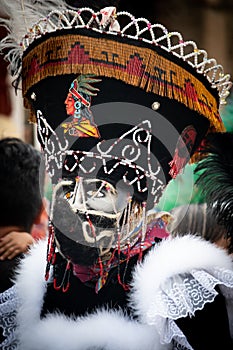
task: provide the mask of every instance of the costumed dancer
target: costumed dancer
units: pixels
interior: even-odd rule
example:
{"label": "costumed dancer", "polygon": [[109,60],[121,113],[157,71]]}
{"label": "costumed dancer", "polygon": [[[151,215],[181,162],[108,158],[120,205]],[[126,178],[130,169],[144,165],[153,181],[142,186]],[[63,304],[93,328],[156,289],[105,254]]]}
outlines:
{"label": "costumed dancer", "polygon": [[[196,311],[204,315],[208,305],[214,305],[218,298],[215,286],[219,284],[233,287],[232,261],[225,252],[196,237],[169,238],[166,226],[169,214],[156,212],[154,208],[169,181],[176,176],[190,159],[198,159],[198,148],[208,132],[224,131],[218,108],[228,95],[231,84],[221,65],[211,58],[192,41],[185,42],[180,33],[170,32],[161,24],[153,24],[144,18],[135,18],[132,14],[116,8],[117,2],[77,1],[78,6],[68,6],[65,1],[8,1],[4,5],[4,10],[8,11],[10,20],[5,22],[9,29],[9,36],[1,43],[15,78],[15,86],[21,83],[25,107],[31,110],[31,121],[37,122],[37,132],[53,186],[48,245],[39,244],[23,262],[14,286],[9,292],[12,297],[12,309],[14,301],[21,305],[15,318],[11,318],[13,334],[20,350],[89,349],[174,349],[182,346],[188,349],[208,349],[209,336],[197,324],[193,337],[183,331],[179,320],[196,319]],[[214,332],[216,344],[225,341],[225,349],[229,348],[230,337],[228,328],[222,333]],[[226,311],[223,303],[222,314],[218,316],[218,324],[226,322]],[[214,320],[210,319],[209,324],[215,331]]]}

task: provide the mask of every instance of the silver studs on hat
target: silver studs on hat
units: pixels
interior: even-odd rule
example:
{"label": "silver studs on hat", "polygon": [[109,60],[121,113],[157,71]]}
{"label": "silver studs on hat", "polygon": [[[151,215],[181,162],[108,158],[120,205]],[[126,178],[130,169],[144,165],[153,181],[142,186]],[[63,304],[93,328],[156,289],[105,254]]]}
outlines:
{"label": "silver studs on hat", "polygon": [[36,94],[33,92],[31,95],[31,99],[35,101],[36,99]]}
{"label": "silver studs on hat", "polygon": [[156,101],[152,103],[151,108],[154,110],[158,110],[160,106],[160,103]]}

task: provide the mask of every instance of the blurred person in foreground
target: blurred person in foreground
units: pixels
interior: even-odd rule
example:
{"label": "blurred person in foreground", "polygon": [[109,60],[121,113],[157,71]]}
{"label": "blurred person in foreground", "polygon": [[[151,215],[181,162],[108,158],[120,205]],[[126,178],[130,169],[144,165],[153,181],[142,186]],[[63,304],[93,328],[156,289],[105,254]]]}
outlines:
{"label": "blurred person in foreground", "polygon": [[0,177],[0,193],[1,197],[0,212],[0,267],[1,271],[0,278],[0,288],[1,292],[5,290],[11,286],[14,271],[23,253],[27,252],[29,248],[34,242],[31,232],[33,225],[41,223],[41,216],[44,210],[42,195],[43,187],[40,186],[40,180],[42,185],[44,180],[42,173],[39,177],[41,166],[41,153],[32,146],[17,138],[8,137],[0,140],[0,162],[1,166]]}
{"label": "blurred person in foreground", "polygon": [[44,210],[42,195],[43,187],[40,186],[44,180],[41,169],[41,153],[32,146],[17,138],[9,138],[0,139],[0,162],[1,166],[0,177],[0,194],[1,198],[0,209],[0,265],[1,269],[0,280],[0,290],[3,291],[12,285],[12,281],[13,273],[22,253],[25,253],[34,242],[34,237],[30,234],[34,224],[39,224],[41,221],[41,216]]}
{"label": "blurred person in foreground", "polygon": [[42,193],[43,189],[40,185],[44,182],[44,177],[40,174],[41,164],[41,153],[32,146],[19,139],[8,137],[0,140],[0,194],[1,198],[0,209],[0,255],[1,277],[0,290],[2,291],[10,286],[10,278],[6,278],[3,266],[8,270],[12,272],[11,266],[13,266],[18,262],[18,258],[21,253],[27,252],[28,248],[34,243],[34,239],[31,233],[34,224],[38,225],[41,221],[41,216],[44,212]]}
{"label": "blurred person in foreground", "polygon": [[33,226],[41,223],[41,216],[44,215],[43,198],[43,185],[44,177],[41,165],[41,153],[32,146],[17,138],[8,137],[0,140],[0,239],[0,291],[2,292],[9,288],[13,285],[14,276],[18,265],[23,256],[35,242],[31,233]]}

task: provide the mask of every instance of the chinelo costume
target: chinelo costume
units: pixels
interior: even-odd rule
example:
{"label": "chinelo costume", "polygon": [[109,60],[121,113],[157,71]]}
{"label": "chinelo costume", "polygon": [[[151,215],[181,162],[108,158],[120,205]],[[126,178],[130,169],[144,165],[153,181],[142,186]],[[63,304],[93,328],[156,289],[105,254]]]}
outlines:
{"label": "chinelo costume", "polygon": [[[224,128],[218,111],[219,103],[224,103],[231,86],[229,75],[225,74],[222,67],[203,50],[199,50],[193,41],[185,41],[179,32],[169,32],[162,24],[153,24],[144,18],[136,18],[128,12],[117,9],[116,2],[78,1],[75,7],[71,0],[69,7],[65,1],[4,1],[4,10],[10,17],[4,21],[10,32],[0,45],[9,61],[16,88],[21,84],[25,107],[31,110],[31,121],[37,123],[37,132],[53,187],[48,242],[36,245],[22,263],[14,286],[0,297],[0,307],[6,338],[2,349],[38,350],[131,349],[207,349],[203,326],[193,325],[193,334],[188,334],[190,315],[194,321],[197,313],[205,316],[198,319],[206,324],[206,310],[210,304],[220,311],[218,318],[219,340],[217,332],[215,343],[224,338],[224,349],[230,348],[231,340],[225,301],[233,287],[233,268],[231,258],[222,250],[198,238],[190,236],[171,239],[165,227],[170,215],[154,209],[168,182],[180,172],[187,162],[199,159],[199,149],[208,133],[223,132]],[[215,333],[214,321],[211,316],[209,321]]]}

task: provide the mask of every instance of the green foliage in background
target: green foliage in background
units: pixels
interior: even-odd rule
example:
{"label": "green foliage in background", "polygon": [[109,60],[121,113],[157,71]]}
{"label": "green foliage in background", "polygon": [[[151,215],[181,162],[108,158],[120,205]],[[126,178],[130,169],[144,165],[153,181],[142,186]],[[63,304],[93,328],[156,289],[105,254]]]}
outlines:
{"label": "green foliage in background", "polygon": [[229,96],[227,100],[227,104],[222,107],[221,106],[220,113],[221,116],[226,129],[229,132],[233,132],[233,91],[230,96]]}
{"label": "green foliage in background", "polygon": [[204,202],[204,198],[195,183],[197,176],[194,171],[196,167],[196,164],[187,164],[184,169],[183,173],[179,174],[175,179],[171,180],[163,194],[157,206],[158,209],[161,210],[169,211],[175,207],[185,204],[190,203],[200,203]]}

